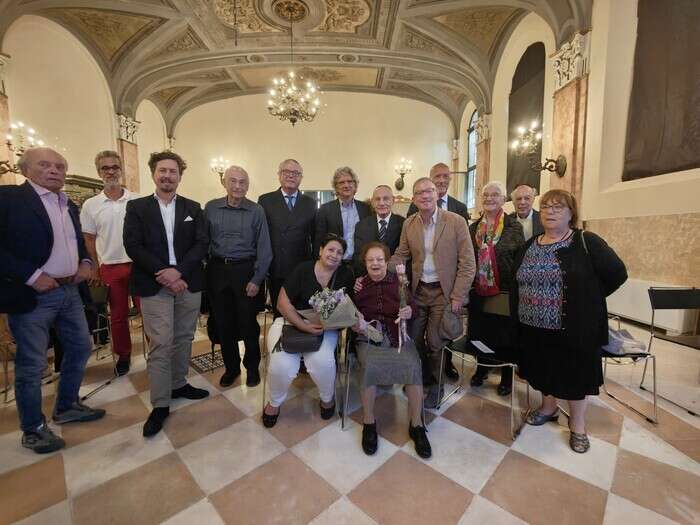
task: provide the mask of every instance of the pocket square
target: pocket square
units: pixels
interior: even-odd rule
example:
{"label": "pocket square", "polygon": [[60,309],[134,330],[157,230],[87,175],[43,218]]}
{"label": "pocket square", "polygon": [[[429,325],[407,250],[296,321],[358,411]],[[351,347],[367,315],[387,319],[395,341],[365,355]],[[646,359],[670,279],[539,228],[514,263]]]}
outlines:
{"label": "pocket square", "polygon": [[184,222],[194,221],[193,220],[193,218],[191,216],[187,216],[184,220]]}

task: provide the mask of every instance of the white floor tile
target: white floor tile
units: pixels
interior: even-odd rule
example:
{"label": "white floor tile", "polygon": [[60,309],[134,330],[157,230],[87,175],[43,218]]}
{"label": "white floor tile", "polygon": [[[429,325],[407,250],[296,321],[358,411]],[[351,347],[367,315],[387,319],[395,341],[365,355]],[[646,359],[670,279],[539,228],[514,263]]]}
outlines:
{"label": "white floor tile", "polygon": [[527,525],[527,523],[486,499],[476,495],[457,525]]}
{"label": "white floor tile", "polygon": [[[188,383],[195,387],[204,389],[210,392],[210,397],[212,397],[220,394],[220,391],[213,386],[210,382],[200,375],[187,378]],[[171,400],[170,410],[174,411],[204,400],[205,399],[196,400],[192,400],[181,398]],[[139,395],[149,411],[153,410],[150,401],[150,390],[139,393]]]}
{"label": "white floor tile", "polygon": [[[262,412],[263,407],[262,403],[263,385],[262,380],[259,385],[251,388],[243,385],[223,391],[222,395],[226,397],[231,403],[248,416],[253,416]],[[290,399],[300,394],[301,390],[291,386],[289,390],[287,399]],[[265,399],[269,401],[270,397],[269,392],[269,382],[266,385],[266,394]]]}
{"label": "white floor tile", "polygon": [[212,504],[207,499],[203,499],[167,520],[161,525],[191,525],[195,524],[218,525],[224,525],[224,522]]}
{"label": "white floor tile", "polygon": [[47,508],[42,511],[15,523],[15,525],[71,525],[72,523],[70,507],[67,499],[62,502]]}
{"label": "white floor tile", "polygon": [[621,525],[625,524],[636,525],[675,525],[677,522],[650,510],[642,507],[624,498],[618,496],[609,492],[606,507],[604,525]]}
{"label": "white floor tile", "polygon": [[0,435],[0,474],[12,470],[32,464],[42,460],[49,456],[37,454],[21,445],[22,431],[16,431],[9,433]]}
{"label": "white floor tile", "polygon": [[[131,382],[125,375],[121,377],[114,378],[111,383],[85,401],[90,406],[95,407],[133,395],[137,394],[136,390]],[[97,387],[101,386],[105,382],[100,382],[81,386],[80,391],[81,396],[86,395]]]}
{"label": "white floor tile", "polygon": [[376,525],[376,522],[368,516],[356,506],[344,497],[338,500],[313,520],[310,523],[310,525]]}

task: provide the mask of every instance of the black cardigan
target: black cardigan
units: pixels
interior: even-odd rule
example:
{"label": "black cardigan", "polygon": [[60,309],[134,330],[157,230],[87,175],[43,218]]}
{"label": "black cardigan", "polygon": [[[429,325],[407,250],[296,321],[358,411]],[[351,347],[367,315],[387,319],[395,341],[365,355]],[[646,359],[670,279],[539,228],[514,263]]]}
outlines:
{"label": "black cardigan", "polygon": [[[563,300],[562,327],[570,345],[585,348],[599,348],[608,343],[608,326],[606,298],[622,285],[627,279],[627,273],[624,263],[602,238],[591,232],[585,232],[586,250],[582,242],[582,231],[575,228],[571,244],[567,247],[558,249],[555,253],[561,267],[563,282]],[[513,273],[514,277],[510,297],[511,318],[515,326],[519,326],[518,306],[519,302],[519,290],[516,276],[527,250],[538,237],[533,237],[524,245],[515,258]]]}

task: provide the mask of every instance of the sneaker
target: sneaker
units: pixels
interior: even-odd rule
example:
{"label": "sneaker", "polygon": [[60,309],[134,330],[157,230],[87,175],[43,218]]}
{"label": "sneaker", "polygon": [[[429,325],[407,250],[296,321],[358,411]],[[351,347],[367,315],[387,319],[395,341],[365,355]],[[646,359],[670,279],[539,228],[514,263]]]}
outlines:
{"label": "sneaker", "polygon": [[444,394],[444,388],[438,388],[438,384],[434,384],[427,388],[427,395],[424,401],[424,407],[428,409],[433,409],[437,408],[438,404],[442,398]]}
{"label": "sneaker", "polygon": [[362,447],[365,454],[369,455],[373,455],[377,451],[378,445],[378,437],[376,427],[376,421],[372,424],[363,424],[362,439]]}
{"label": "sneaker", "polygon": [[122,359],[124,358],[119,358],[115,365],[114,372],[116,376],[123,376],[129,373],[130,367],[130,359],[128,358]]}
{"label": "sneaker", "polygon": [[260,375],[258,369],[252,369],[247,371],[246,384],[247,387],[253,387],[257,386],[260,382]]}
{"label": "sneaker", "polygon": [[158,407],[153,409],[143,427],[143,437],[150,437],[159,433],[163,426],[164,421],[169,415],[169,407]]}
{"label": "sneaker", "polygon": [[409,422],[409,436],[414,442],[415,450],[418,456],[424,459],[430,458],[432,454],[431,446],[428,440],[426,430],[424,426],[419,426],[413,427]]}
{"label": "sneaker", "polygon": [[61,438],[55,435],[45,422],[38,427],[34,431],[24,432],[22,438],[21,443],[23,447],[33,450],[36,454],[44,454],[53,452],[61,449],[65,447],[65,441]]}
{"label": "sneaker", "polygon": [[209,390],[197,388],[187,383],[185,385],[179,388],[175,389],[171,391],[171,399],[183,398],[191,400],[196,400],[203,399],[209,396]]}
{"label": "sneaker", "polygon": [[62,424],[74,422],[85,422],[100,419],[105,416],[106,412],[104,409],[99,409],[92,408],[76,400],[69,409],[60,412],[58,411],[54,411],[53,420],[56,424]]}

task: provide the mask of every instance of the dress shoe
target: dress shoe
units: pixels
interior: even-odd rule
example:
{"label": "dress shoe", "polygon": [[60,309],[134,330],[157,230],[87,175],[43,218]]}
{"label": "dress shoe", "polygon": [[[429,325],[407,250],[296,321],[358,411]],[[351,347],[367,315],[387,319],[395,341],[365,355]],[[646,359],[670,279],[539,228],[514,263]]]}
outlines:
{"label": "dress shoe", "polygon": [[169,415],[169,407],[158,407],[153,409],[143,427],[143,437],[150,437],[156,435],[162,429],[164,421]]}
{"label": "dress shoe", "polygon": [[459,380],[459,373],[449,358],[445,363],[444,369],[445,375],[449,380],[454,381]]}
{"label": "dress shoe", "polygon": [[473,387],[481,387],[488,376],[488,369],[484,367],[477,366],[477,370],[471,378],[470,381],[470,385]]}
{"label": "dress shoe", "polygon": [[[262,420],[263,424],[266,428],[270,428],[274,427],[277,422],[280,413],[280,409],[278,406],[278,410],[276,414],[267,414],[264,409],[262,416]],[[267,408],[272,405],[267,405],[265,408]]]}
{"label": "dress shoe", "polygon": [[247,371],[246,384],[247,387],[253,387],[257,386],[260,382],[260,375],[258,369],[252,369]]}
{"label": "dress shoe", "polygon": [[497,390],[497,394],[502,397],[510,395],[512,388],[512,384],[502,383],[498,385]]}
{"label": "dress shoe", "polygon": [[378,437],[376,427],[376,422],[371,424],[364,424],[362,434],[362,447],[365,454],[369,455],[373,455],[377,451],[378,445]]}
{"label": "dress shoe", "polygon": [[190,384],[186,384],[179,388],[175,389],[171,391],[171,399],[183,398],[191,400],[196,400],[205,398],[209,396],[209,391],[202,389],[194,387]]}
{"label": "dress shoe", "polygon": [[122,358],[120,357],[116,363],[114,370],[115,376],[123,376],[129,373],[130,367],[130,358]]}
{"label": "dress shoe", "polygon": [[222,376],[219,383],[223,387],[228,387],[232,385],[240,374],[241,373],[240,369],[233,372],[226,371]]}
{"label": "dress shoe", "polygon": [[427,437],[425,426],[412,426],[409,422],[409,436],[413,441],[415,450],[418,456],[424,459],[430,458],[432,454],[431,446]]}
{"label": "dress shoe", "polygon": [[327,408],[323,406],[321,401],[319,401],[320,411],[321,418],[325,420],[331,419],[335,414],[336,406],[335,402],[329,407],[327,407]]}

